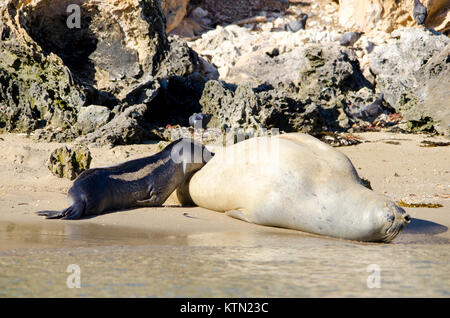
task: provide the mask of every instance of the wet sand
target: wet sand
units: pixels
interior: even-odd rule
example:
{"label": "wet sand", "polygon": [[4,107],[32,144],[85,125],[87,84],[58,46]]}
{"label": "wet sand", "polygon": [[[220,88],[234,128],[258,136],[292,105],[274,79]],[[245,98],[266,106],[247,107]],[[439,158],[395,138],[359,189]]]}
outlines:
{"label": "wet sand", "polygon": [[[443,208],[405,208],[414,220],[391,244],[369,244],[322,237],[291,230],[255,225],[236,220],[219,213],[199,208],[176,207],[177,202],[171,198],[165,207],[128,210],[76,221],[46,220],[34,215],[34,211],[45,209],[61,209],[66,207],[66,192],[72,182],[51,176],[45,164],[48,154],[59,144],[35,143],[23,136],[2,135],[0,160],[0,297],[268,297],[450,297],[450,252],[449,163],[450,147],[423,148],[418,146],[421,140],[444,140],[420,135],[408,135],[377,133],[366,133],[358,135],[367,143],[338,149],[350,157],[361,176],[368,179],[375,191],[385,193],[394,199],[412,203],[440,203]],[[92,167],[103,166],[151,154],[157,151],[156,144],[117,147],[113,149],[93,148]],[[67,288],[66,281],[69,275],[66,271],[69,264],[78,264],[81,270],[81,288]],[[380,288],[369,288],[367,283],[374,267],[380,270]]]}

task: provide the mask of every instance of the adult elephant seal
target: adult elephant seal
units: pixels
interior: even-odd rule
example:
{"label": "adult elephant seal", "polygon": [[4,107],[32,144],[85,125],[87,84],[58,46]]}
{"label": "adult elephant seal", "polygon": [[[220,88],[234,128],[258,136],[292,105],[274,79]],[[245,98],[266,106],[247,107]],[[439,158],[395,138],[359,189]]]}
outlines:
{"label": "adult elephant seal", "polygon": [[345,155],[315,138],[305,134],[294,133],[270,137],[253,138],[222,149],[198,172],[177,190],[179,201],[184,204],[194,203],[202,207],[221,212],[245,221],[263,225],[287,228],[339,238],[362,241],[375,241],[388,242],[395,238],[410,220],[410,216],[387,197],[376,193],[364,187],[353,165]]}
{"label": "adult elephant seal", "polygon": [[89,169],[80,174],[68,192],[68,199],[70,207],[62,211],[40,211],[35,213],[50,219],[60,218],[65,219],[77,219],[84,216],[101,214],[106,211],[138,207],[161,206],[175,189],[185,180],[202,167],[213,155],[203,145],[190,139],[181,139],[170,144],[160,152],[155,155],[126,162],[110,167]]}

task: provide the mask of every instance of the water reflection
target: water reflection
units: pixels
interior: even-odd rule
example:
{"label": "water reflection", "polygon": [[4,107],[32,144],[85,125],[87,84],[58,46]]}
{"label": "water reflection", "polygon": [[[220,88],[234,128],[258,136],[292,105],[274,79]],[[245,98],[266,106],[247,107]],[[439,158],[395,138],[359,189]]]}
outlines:
{"label": "water reflection", "polygon": [[[450,247],[448,240],[438,235],[448,230],[444,225],[414,218],[407,230],[391,244],[361,243],[302,234],[290,231],[282,232],[264,228],[259,232],[224,232],[183,235],[151,232],[127,228],[86,223],[68,222],[37,224],[18,224],[11,222],[0,223],[0,274],[0,296],[87,297],[264,297],[448,297],[450,290]],[[77,291],[66,287],[67,265],[76,263],[80,266],[82,273],[82,288]],[[381,287],[372,289],[367,287],[368,267],[375,263],[381,270]]]}

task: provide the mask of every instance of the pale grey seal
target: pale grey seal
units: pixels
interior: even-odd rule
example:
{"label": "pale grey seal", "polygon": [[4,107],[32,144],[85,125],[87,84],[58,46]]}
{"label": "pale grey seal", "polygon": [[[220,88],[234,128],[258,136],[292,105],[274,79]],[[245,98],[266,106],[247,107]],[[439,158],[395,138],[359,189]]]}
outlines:
{"label": "pale grey seal", "polygon": [[288,228],[332,237],[362,241],[373,241],[390,242],[409,223],[410,219],[406,212],[386,196],[378,194],[364,186],[350,160],[343,154],[332,147],[307,134],[293,133],[270,137],[261,137],[249,139],[217,151],[213,158],[187,182],[183,183],[177,191],[180,202],[187,204],[191,201],[201,207],[217,211],[248,222],[264,225]]}

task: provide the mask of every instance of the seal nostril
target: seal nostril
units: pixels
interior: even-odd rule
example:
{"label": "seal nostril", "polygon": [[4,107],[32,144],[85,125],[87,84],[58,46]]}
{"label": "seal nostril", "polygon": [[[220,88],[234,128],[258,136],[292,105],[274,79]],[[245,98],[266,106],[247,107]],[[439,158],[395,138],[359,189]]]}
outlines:
{"label": "seal nostril", "polygon": [[407,214],[405,216],[404,214],[404,219],[408,224],[411,220],[411,217]]}

